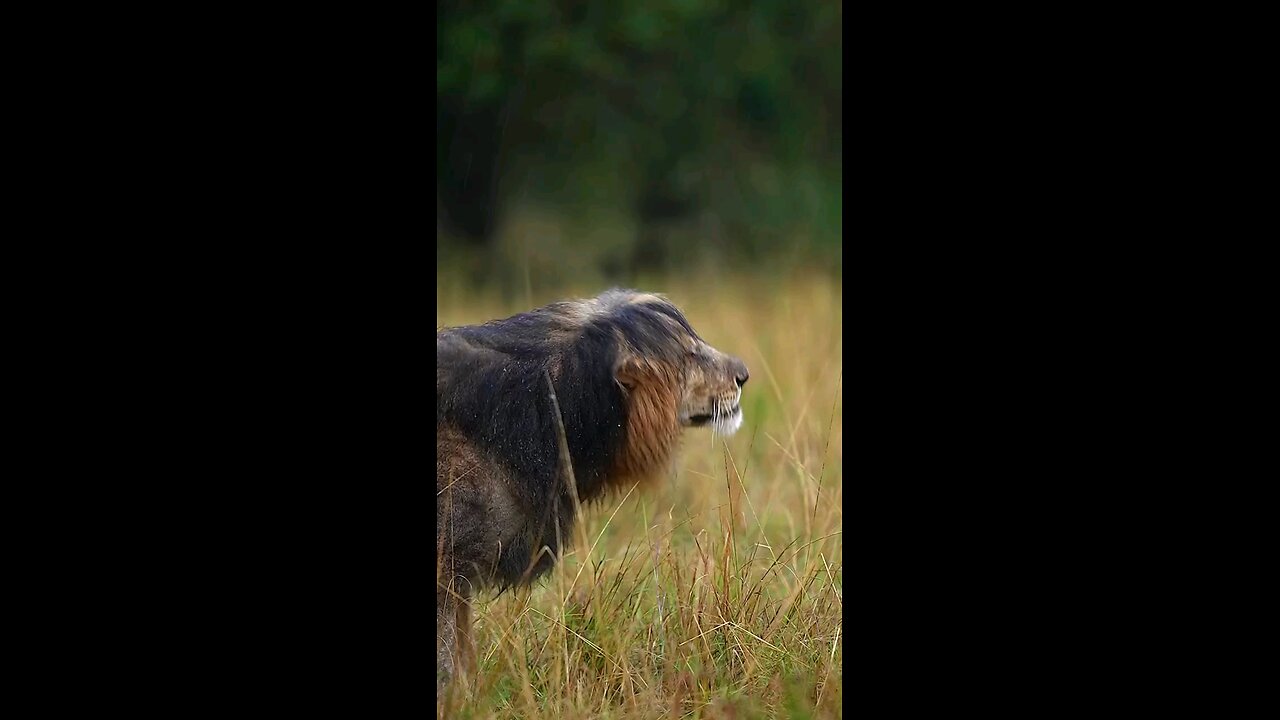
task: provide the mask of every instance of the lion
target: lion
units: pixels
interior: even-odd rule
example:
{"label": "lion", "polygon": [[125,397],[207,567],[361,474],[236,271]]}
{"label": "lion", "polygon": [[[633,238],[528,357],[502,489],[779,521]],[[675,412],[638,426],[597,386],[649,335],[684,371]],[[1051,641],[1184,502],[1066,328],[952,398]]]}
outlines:
{"label": "lion", "polygon": [[609,491],[661,475],[672,466],[683,428],[709,427],[722,436],[736,432],[744,419],[739,400],[750,373],[743,361],[711,347],[694,330],[681,311],[663,295],[614,288],[590,299],[559,302],[505,319],[437,330],[437,686],[446,685],[454,672],[472,666],[470,603],[478,591],[526,586],[551,570],[574,523],[574,507],[604,497]]}

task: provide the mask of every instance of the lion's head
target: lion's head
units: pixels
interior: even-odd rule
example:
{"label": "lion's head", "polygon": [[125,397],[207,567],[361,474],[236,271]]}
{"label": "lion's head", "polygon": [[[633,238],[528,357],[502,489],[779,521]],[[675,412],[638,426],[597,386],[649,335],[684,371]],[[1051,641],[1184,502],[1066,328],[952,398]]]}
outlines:
{"label": "lion's head", "polygon": [[[697,335],[681,312],[663,296],[624,291],[600,297],[612,301],[615,314],[621,321],[618,328],[619,350],[615,375],[619,383],[630,393],[659,392],[663,394],[665,419],[677,422],[681,427],[710,427],[719,434],[732,434],[740,427],[743,417],[739,401],[743,387],[749,378],[748,369],[742,360],[717,350]],[[671,400],[675,401],[673,418],[671,412]],[[627,307],[627,312],[620,312],[620,306]]]}
{"label": "lion's head", "polygon": [[676,306],[661,295],[614,289],[587,303],[585,316],[610,327],[615,340],[614,377],[624,393],[627,419],[626,438],[615,466],[622,476],[646,476],[660,470],[671,456],[682,428],[710,426],[717,434],[733,434],[744,421],[740,403],[742,389],[750,375],[744,362],[715,348],[701,338]]}

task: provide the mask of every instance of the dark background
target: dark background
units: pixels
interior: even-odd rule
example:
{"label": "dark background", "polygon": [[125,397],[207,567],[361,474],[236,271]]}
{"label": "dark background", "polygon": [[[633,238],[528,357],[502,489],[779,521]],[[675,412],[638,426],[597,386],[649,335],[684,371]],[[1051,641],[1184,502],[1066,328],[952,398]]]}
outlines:
{"label": "dark background", "polygon": [[631,282],[639,275],[663,277],[716,270],[804,267],[839,274],[842,224],[842,11],[840,3],[730,2],[723,0],[621,0],[617,2],[532,2],[522,0],[440,3],[437,13],[437,269],[459,281],[516,286],[529,274],[545,286],[567,281]]}

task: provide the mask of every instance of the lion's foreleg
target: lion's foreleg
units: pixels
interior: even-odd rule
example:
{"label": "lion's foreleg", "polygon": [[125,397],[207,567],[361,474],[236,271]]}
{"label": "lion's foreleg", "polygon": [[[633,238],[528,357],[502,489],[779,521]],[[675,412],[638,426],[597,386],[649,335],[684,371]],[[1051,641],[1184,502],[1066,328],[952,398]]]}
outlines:
{"label": "lion's foreleg", "polygon": [[441,688],[448,685],[454,674],[454,661],[457,643],[457,602],[450,590],[438,590],[437,595],[437,687]]}
{"label": "lion's foreleg", "polygon": [[474,673],[476,664],[475,650],[472,634],[473,628],[471,616],[471,606],[469,596],[455,600],[456,608],[456,657],[458,672],[464,675]]}
{"label": "lion's foreleg", "polygon": [[471,673],[475,668],[475,652],[472,637],[472,627],[470,593],[459,587],[455,586],[437,593],[437,664],[438,688],[447,685],[455,678]]}

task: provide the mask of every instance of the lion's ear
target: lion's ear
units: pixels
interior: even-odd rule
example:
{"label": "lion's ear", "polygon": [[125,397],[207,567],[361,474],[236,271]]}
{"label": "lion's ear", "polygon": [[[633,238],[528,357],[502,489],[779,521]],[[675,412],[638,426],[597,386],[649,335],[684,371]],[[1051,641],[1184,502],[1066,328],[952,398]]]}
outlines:
{"label": "lion's ear", "polygon": [[626,389],[633,389],[639,382],[644,369],[642,364],[633,358],[628,358],[618,362],[614,371],[615,380]]}

